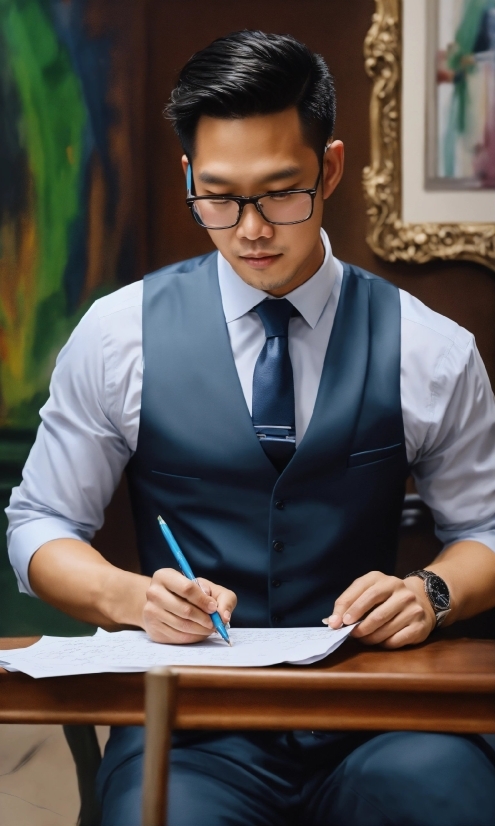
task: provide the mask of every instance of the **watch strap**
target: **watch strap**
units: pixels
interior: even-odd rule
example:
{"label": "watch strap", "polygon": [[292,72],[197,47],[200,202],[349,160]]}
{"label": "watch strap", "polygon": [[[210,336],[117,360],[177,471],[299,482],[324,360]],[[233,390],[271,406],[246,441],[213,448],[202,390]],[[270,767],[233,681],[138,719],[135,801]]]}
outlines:
{"label": "watch strap", "polygon": [[403,578],[405,579],[414,576],[416,576],[420,578],[424,581],[430,576],[436,575],[434,573],[434,572],[424,569],[420,569],[412,572],[408,574]]}
{"label": "watch strap", "polygon": [[[427,588],[427,580],[431,577],[435,576],[443,581],[439,575],[434,572],[427,569],[419,569],[408,574],[403,578],[406,579],[413,576],[416,576],[423,580],[425,584],[425,592],[429,600],[435,614],[436,620],[436,627],[439,627],[449,613],[451,609],[450,607],[446,608],[438,608],[435,604]],[[448,591],[448,587],[445,582],[446,587]]]}

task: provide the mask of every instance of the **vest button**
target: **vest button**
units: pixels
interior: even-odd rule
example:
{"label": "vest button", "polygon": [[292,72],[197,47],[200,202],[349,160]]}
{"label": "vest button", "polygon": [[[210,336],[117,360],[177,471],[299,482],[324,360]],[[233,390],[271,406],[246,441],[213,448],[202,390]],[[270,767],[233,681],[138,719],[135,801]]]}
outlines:
{"label": "vest button", "polygon": [[285,507],[285,502],[282,500],[278,500],[277,502],[276,500],[275,507],[279,510],[283,510]]}
{"label": "vest button", "polygon": [[276,588],[280,587],[281,583],[279,580],[274,579],[271,583],[274,588]]}
{"label": "vest button", "polygon": [[278,540],[274,540],[276,541],[273,541],[273,546],[274,550],[278,552],[282,552],[284,549],[284,543]]}
{"label": "vest button", "polygon": [[283,619],[284,618],[278,615],[272,615],[271,620],[272,618],[272,622],[277,624],[281,622]]}

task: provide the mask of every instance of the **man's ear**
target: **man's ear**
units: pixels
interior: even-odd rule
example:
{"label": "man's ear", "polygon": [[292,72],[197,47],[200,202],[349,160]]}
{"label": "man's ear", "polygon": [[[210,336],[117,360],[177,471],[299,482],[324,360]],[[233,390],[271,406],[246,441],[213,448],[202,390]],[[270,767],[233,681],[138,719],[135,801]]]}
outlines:
{"label": "man's ear", "polygon": [[344,169],[344,146],[342,141],[337,140],[328,144],[325,153],[323,161],[323,198],[328,199],[338,185],[342,177]]}
{"label": "man's ear", "polygon": [[187,175],[187,171],[189,164],[189,162],[186,155],[184,154],[181,159],[181,163],[185,177]]}

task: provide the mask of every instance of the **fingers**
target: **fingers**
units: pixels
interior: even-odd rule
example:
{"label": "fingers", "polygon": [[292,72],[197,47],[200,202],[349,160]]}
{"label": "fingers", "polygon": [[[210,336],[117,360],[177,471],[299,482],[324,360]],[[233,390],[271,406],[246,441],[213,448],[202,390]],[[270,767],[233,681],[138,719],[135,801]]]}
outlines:
{"label": "fingers", "polygon": [[163,569],[155,572],[147,591],[147,599],[143,612],[143,625],[152,639],[161,642],[184,643],[195,642],[208,637],[214,629],[210,616],[218,606],[210,594],[205,594],[196,584],[172,569]]}
{"label": "fingers", "polygon": [[166,591],[191,605],[195,607],[201,612],[207,615],[213,613],[217,610],[217,602],[210,593],[206,593],[199,587],[196,582],[188,579],[173,569],[161,569],[154,574],[150,588],[155,585],[159,587],[153,592],[157,595],[162,592],[159,589],[161,585]]}
{"label": "fingers", "polygon": [[389,623],[398,615],[407,612],[407,608],[414,606],[415,602],[414,595],[409,592],[404,595],[400,593],[395,593],[371,611],[359,624],[356,628],[356,637],[363,638],[372,635]]}
{"label": "fingers", "polygon": [[211,587],[210,583],[206,580],[202,578],[197,578],[196,582],[197,581],[202,591],[209,596],[213,595],[212,594]]}
{"label": "fingers", "polygon": [[384,643],[391,637],[407,628],[414,629],[410,633],[411,641],[419,642],[426,638],[430,632],[430,626],[423,607],[416,600],[413,595],[412,599],[403,600],[397,596],[391,599],[374,611],[358,626],[354,630],[353,635],[359,638],[364,644],[371,645]]}
{"label": "fingers", "polygon": [[373,571],[355,580],[337,599],[334,606],[333,612],[326,622],[331,628],[335,629],[339,628],[344,624],[348,625],[358,621],[361,618],[364,611],[358,616],[359,608],[355,609],[353,607],[357,600],[370,588],[384,579],[392,579],[379,572]]}
{"label": "fingers", "polygon": [[403,645],[422,642],[428,636],[435,624],[435,617],[423,588],[410,587],[409,582],[377,572],[372,572],[354,581],[349,587],[336,601],[333,614],[326,622],[333,629],[359,622],[352,632],[352,636],[360,639],[364,644],[371,645],[381,644],[387,648],[397,648]]}
{"label": "fingers", "polygon": [[206,638],[215,630],[210,615],[217,611],[225,622],[229,622],[237,601],[236,595],[231,591],[206,580],[191,581],[172,569],[161,569],[155,573],[147,591],[147,601],[143,611],[143,626],[153,641],[167,643],[184,644],[199,641]]}
{"label": "fingers", "polygon": [[415,601],[415,595],[403,587],[403,581],[393,577],[385,577],[381,580],[374,583],[349,606],[344,617],[344,624],[350,624],[362,620],[360,627],[364,626],[363,635],[372,631],[393,617],[406,605]]}
{"label": "fingers", "polygon": [[423,625],[409,625],[394,634],[382,643],[383,648],[391,650],[400,648],[407,645],[419,644],[428,638],[428,632]]}
{"label": "fingers", "polygon": [[212,597],[216,600],[218,608],[217,609],[220,616],[224,623],[230,622],[232,614],[237,604],[237,595],[232,591],[202,578],[199,580],[199,582],[210,590]]}
{"label": "fingers", "polygon": [[176,614],[166,610],[152,602],[148,601],[143,612],[144,626],[152,640],[163,643],[186,644],[197,642],[206,639],[213,631],[213,626],[208,629],[190,620],[182,618]]}

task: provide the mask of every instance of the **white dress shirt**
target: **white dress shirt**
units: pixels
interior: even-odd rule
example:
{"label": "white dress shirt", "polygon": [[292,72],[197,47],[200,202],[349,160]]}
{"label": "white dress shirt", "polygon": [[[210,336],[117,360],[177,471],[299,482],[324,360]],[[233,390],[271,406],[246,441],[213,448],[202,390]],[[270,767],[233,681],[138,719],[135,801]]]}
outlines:
{"label": "white dress shirt", "polygon": [[[28,581],[28,564],[35,551],[45,542],[59,538],[74,538],[89,542],[103,522],[103,513],[136,446],[139,426],[143,368],[142,347],[142,282],[136,282],[95,302],[70,337],[59,356],[51,381],[49,400],[41,411],[42,421],[19,487],[14,488],[7,512],[9,554],[21,591],[34,595]],[[420,495],[434,513],[437,534],[446,546],[461,539],[475,539],[495,550],[495,402],[487,374],[471,334],[452,321],[434,312],[401,289],[401,399],[408,460]],[[311,279],[286,296],[301,313],[289,321],[289,347],[294,377],[297,444],[304,437],[315,403],[325,355],[339,299],[343,273],[342,264],[333,257],[328,236],[322,231],[325,254],[323,265]],[[265,341],[263,326],[253,307],[268,296],[245,283],[218,252],[218,274],[224,312],[239,379],[251,413],[253,368]]]}

